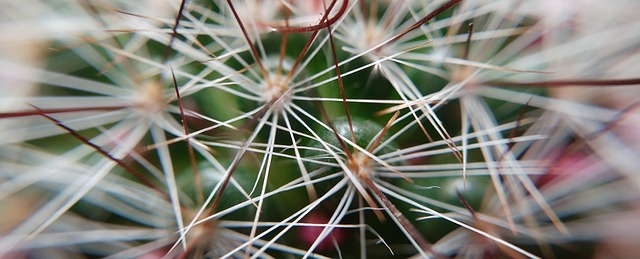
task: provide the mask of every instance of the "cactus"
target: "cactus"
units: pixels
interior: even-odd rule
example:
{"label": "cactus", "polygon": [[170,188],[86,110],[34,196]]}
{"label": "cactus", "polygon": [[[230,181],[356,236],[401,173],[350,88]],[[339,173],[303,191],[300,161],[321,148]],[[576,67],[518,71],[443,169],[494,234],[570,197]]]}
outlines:
{"label": "cactus", "polygon": [[0,203],[3,213],[0,234],[0,255],[10,257],[216,258],[453,257],[495,258],[600,257],[632,256],[640,241],[635,236],[639,191],[640,145],[637,102],[640,56],[636,1],[487,1],[281,0],[49,1],[31,0],[4,4],[0,29],[0,79],[3,91],[0,108]]}

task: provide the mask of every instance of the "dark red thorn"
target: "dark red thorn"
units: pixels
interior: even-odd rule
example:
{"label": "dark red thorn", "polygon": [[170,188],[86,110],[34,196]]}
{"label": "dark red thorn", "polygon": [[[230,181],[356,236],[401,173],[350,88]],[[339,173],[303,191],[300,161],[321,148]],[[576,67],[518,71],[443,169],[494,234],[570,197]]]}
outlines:
{"label": "dark red thorn", "polygon": [[[315,32],[331,26],[333,24],[339,20],[346,11],[348,4],[349,0],[343,0],[342,6],[336,15],[325,22],[322,22],[316,25],[304,27],[287,27],[289,26],[281,27],[273,27],[274,31],[278,32],[289,33],[298,33]],[[328,10],[331,10],[337,0],[334,0],[330,6],[329,6]],[[327,16],[328,12],[324,15]]]}
{"label": "dark red thorn", "polygon": [[251,52],[255,60],[259,67],[259,68],[265,79],[268,79],[268,74],[261,61],[257,50],[254,44],[252,43],[244,26],[231,1],[232,0],[227,0],[227,2],[236,20],[240,27],[244,37],[251,50]]}
{"label": "dark red thorn", "polygon": [[186,0],[182,0],[175,20],[174,25],[172,28],[172,33],[169,40],[167,47],[165,49],[163,56],[163,62],[164,60],[165,62],[169,55],[172,48],[173,43],[178,33],[177,30],[178,27],[181,19],[184,8],[186,4]]}
{"label": "dark red thorn", "polygon": [[121,160],[114,157],[110,154],[97,145],[93,143],[88,139],[80,134],[76,131],[69,127],[65,125],[60,121],[48,115],[44,111],[33,105],[30,105],[35,109],[36,109],[39,115],[49,120],[58,126],[66,131],[71,135],[85,144],[89,146],[98,152],[116,163],[128,172],[139,180],[145,185],[153,189],[156,189],[154,184],[148,180],[140,173],[132,167]]}
{"label": "dark red thorn", "polygon": [[473,23],[469,23],[469,31],[466,43],[465,48],[463,59],[468,59],[470,53],[471,47],[471,42],[473,34],[474,29],[474,25]]}
{"label": "dark red thorn", "polygon": [[337,56],[330,26],[326,28],[328,28],[329,38],[331,48],[331,52],[334,63],[336,73],[341,95],[346,116],[348,121],[351,139],[355,144],[356,141],[355,134],[353,128],[351,116],[348,108],[348,104],[346,100],[346,96],[340,70],[338,63]]}
{"label": "dark red thorn", "polygon": [[0,113],[0,118],[7,118],[24,117],[29,116],[42,115],[42,113],[48,114],[63,113],[73,112],[96,111],[108,111],[121,109],[129,107],[127,106],[104,106],[102,107],[90,107],[68,108],[50,109],[44,110],[40,109],[33,111],[22,111],[16,112]]}
{"label": "dark red thorn", "polygon": [[[189,139],[191,139],[188,137],[185,140],[189,153],[191,166],[193,171],[194,180],[194,184],[196,189],[196,196],[198,203],[203,203],[204,197],[201,184],[200,175],[198,170],[194,151]],[[180,112],[180,114],[184,130],[185,136],[190,136],[185,115],[182,101],[178,87],[177,82],[174,71],[172,67],[170,67],[172,78]]]}
{"label": "dark red thorn", "polygon": [[331,122],[329,117],[326,111],[323,106],[319,103],[318,102],[314,102],[317,106],[318,107],[322,117],[326,121],[332,132],[334,134],[338,141],[341,147],[350,161],[354,160],[353,156],[349,150],[347,146],[340,136],[335,128]]}
{"label": "dark red thorn", "polygon": [[467,201],[463,196],[459,189],[456,189],[456,193],[459,199],[465,208],[470,212],[472,217],[477,220],[477,216],[474,209],[473,209]]}
{"label": "dark red thorn", "polygon": [[[313,41],[319,32],[320,31],[314,31],[305,45],[298,56],[288,75],[287,76],[287,81],[292,77],[298,66],[299,66],[310,47]],[[334,0],[330,5],[325,13],[321,19],[321,23],[322,22],[326,20],[328,16],[328,12],[334,7],[335,3],[336,0]]]}
{"label": "dark red thorn", "polygon": [[498,81],[489,82],[486,84],[492,86],[509,87],[580,87],[585,86],[589,87],[596,86],[615,86],[636,85],[640,85],[640,78],[632,78],[628,79],[621,79],[599,80],[554,80],[544,81],[524,82],[520,82]]}
{"label": "dark red thorn", "polygon": [[393,37],[387,42],[390,43],[396,41],[408,33],[418,28],[425,23],[436,17],[438,15],[442,13],[463,1],[461,0],[452,0],[442,5],[414,24],[407,29]]}

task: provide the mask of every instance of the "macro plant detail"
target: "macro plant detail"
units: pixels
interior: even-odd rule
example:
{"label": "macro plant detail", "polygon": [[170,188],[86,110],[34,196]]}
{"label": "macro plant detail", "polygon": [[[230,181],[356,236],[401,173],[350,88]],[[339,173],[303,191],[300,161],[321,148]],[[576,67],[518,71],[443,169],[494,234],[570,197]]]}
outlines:
{"label": "macro plant detail", "polygon": [[640,93],[640,33],[635,13],[640,4],[633,0],[610,3],[595,1],[329,0],[241,0],[49,1],[5,2],[0,12],[0,90],[0,206],[3,212],[0,239],[0,257],[219,258],[350,258],[354,257],[479,258],[629,257],[637,252],[640,152],[638,97]]}

